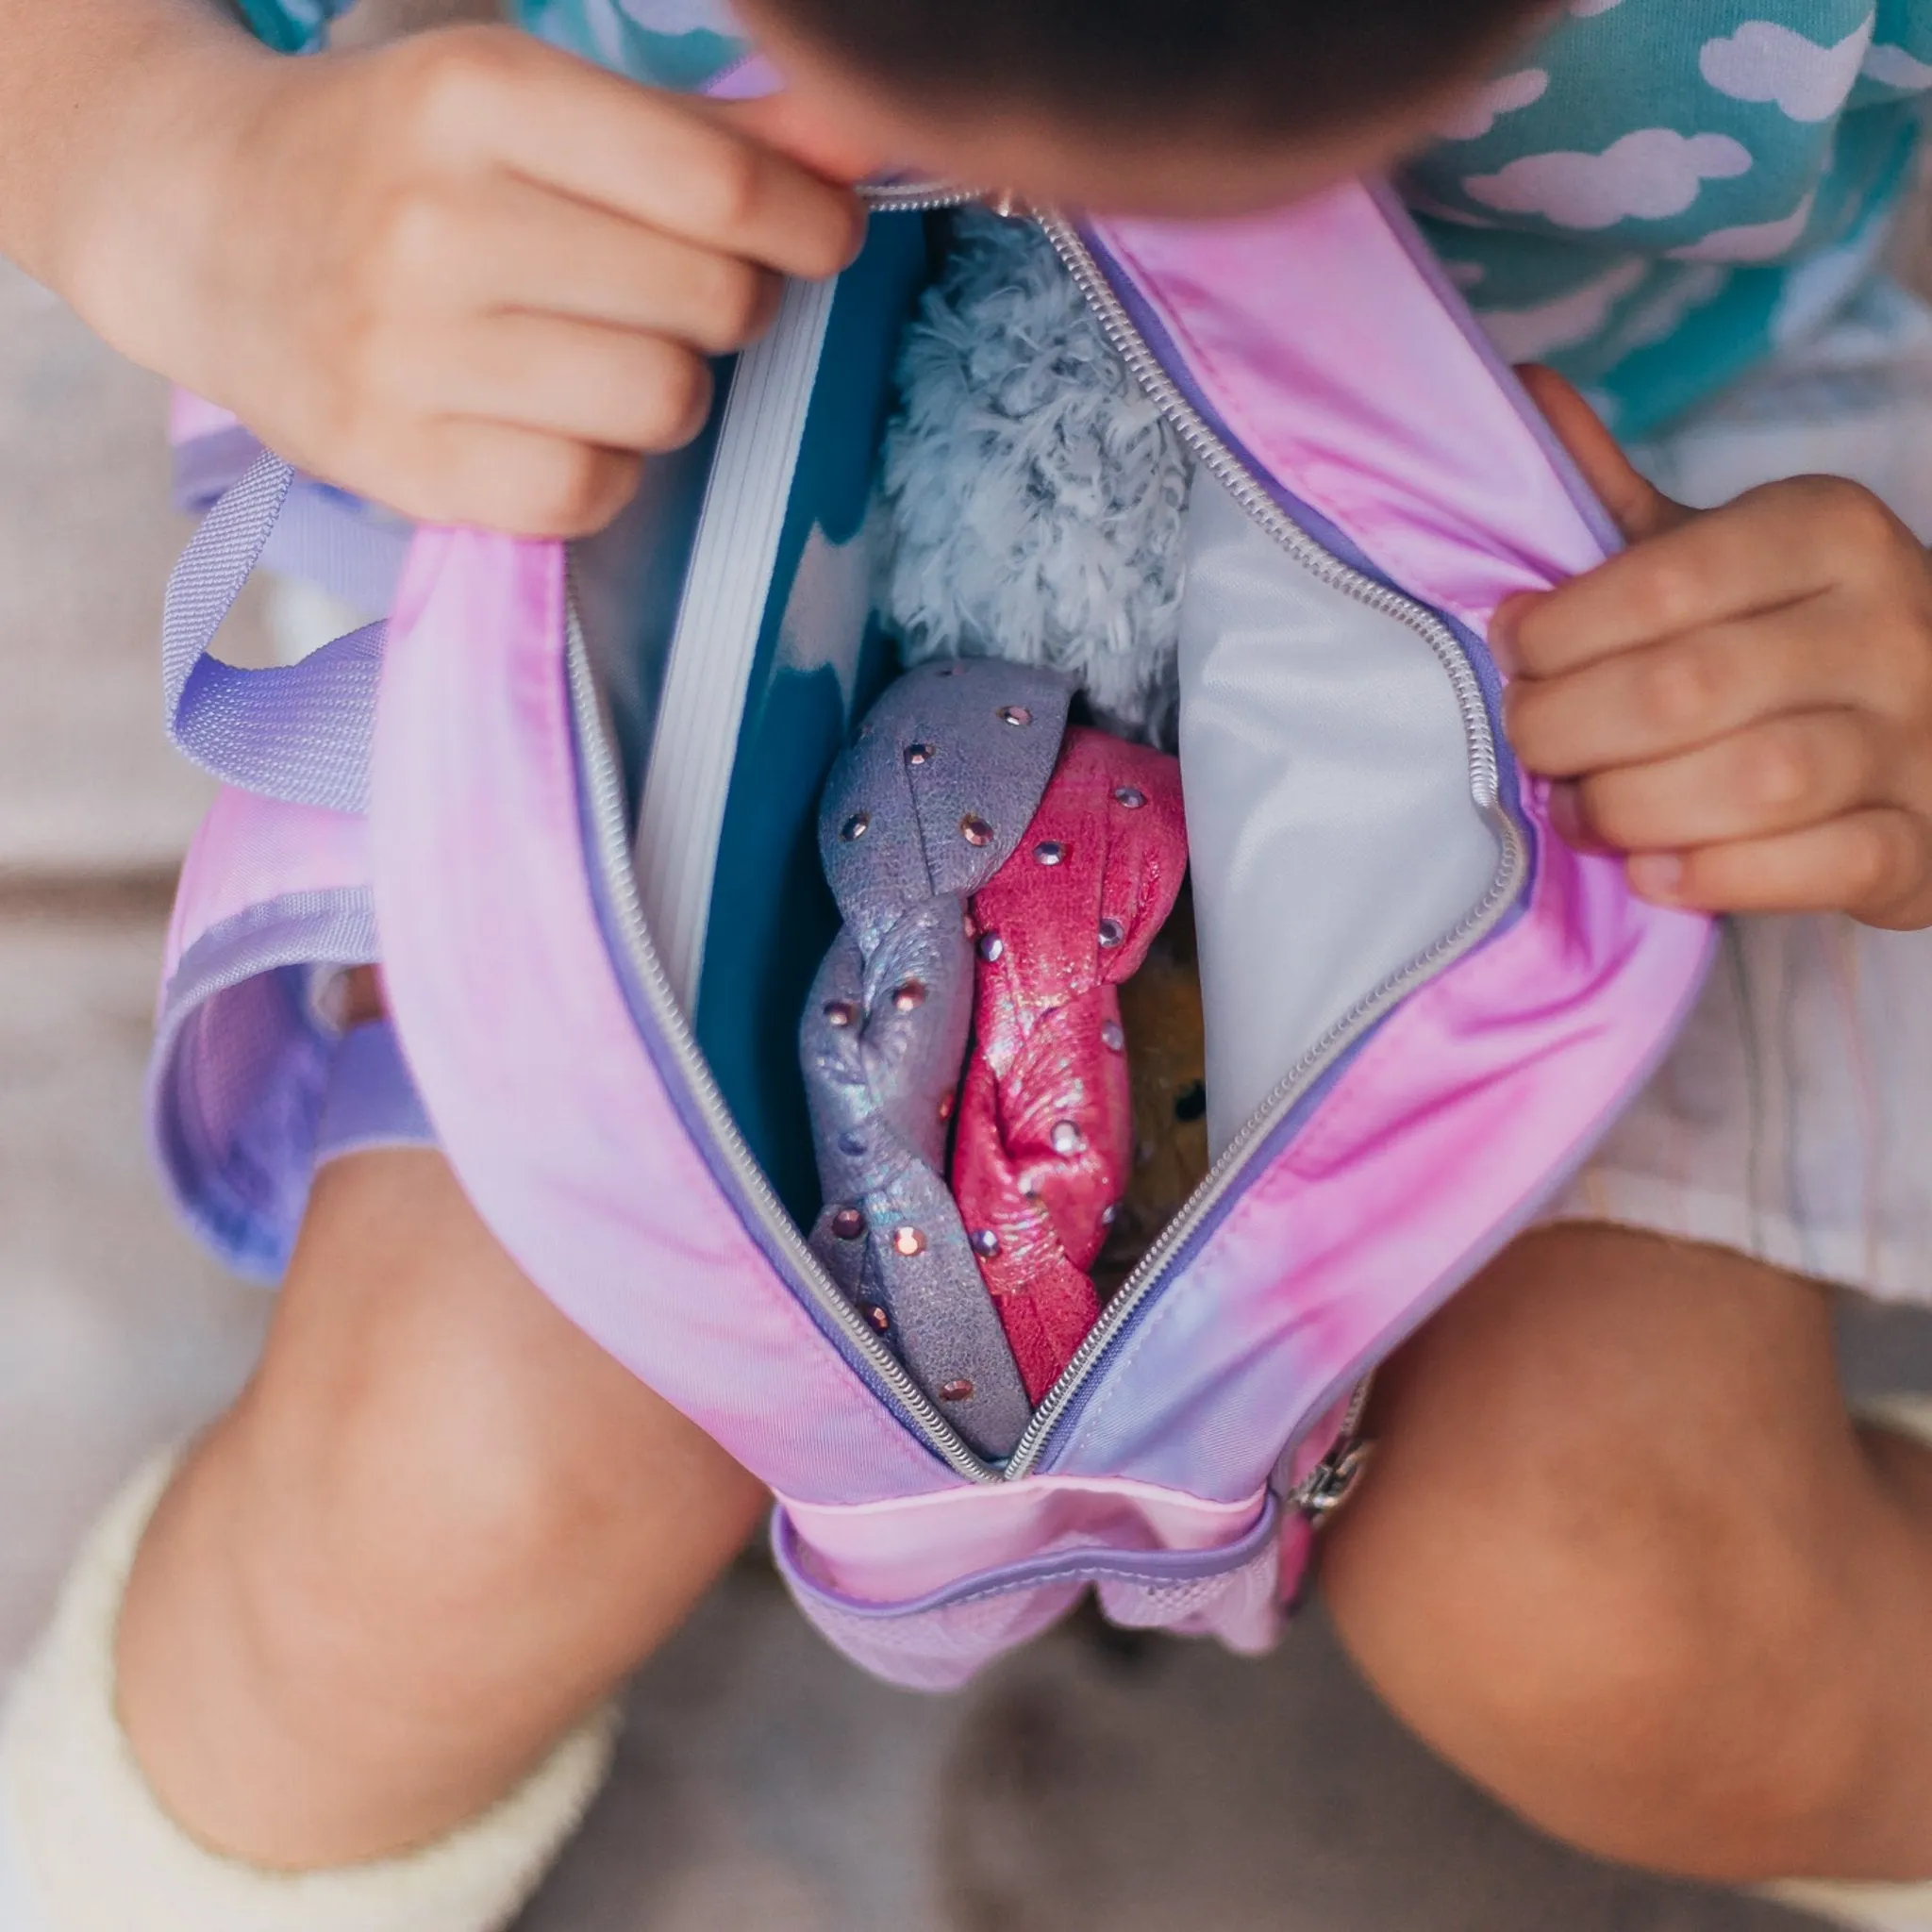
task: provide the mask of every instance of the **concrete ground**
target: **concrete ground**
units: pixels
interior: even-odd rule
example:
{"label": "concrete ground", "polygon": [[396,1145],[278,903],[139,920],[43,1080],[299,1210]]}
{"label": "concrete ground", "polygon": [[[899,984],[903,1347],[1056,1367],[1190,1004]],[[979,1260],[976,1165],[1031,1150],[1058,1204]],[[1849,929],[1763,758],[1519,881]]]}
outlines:
{"label": "concrete ground", "polygon": [[[1078,1628],[1049,1639],[956,1700],[919,1699],[874,1685],[832,1656],[791,1612],[768,1569],[746,1560],[636,1685],[618,1778],[523,1924],[525,1932],[1153,1932],[1188,1923],[1208,1932],[1742,1932],[1807,1922],[1739,1898],[1655,1883],[1572,1857],[1521,1828],[1407,1740],[1352,1677],[1317,1616],[1262,1664],[1176,1642],[1110,1643]],[[266,1299],[207,1263],[168,1220],[141,1147],[140,1086],[166,883],[206,789],[159,742],[154,639],[161,576],[181,530],[164,509],[160,387],[101,350],[53,301],[0,268],[0,1675],[21,1655],[87,1518],[143,1450],[187,1432],[240,1384],[262,1332]],[[1847,1354],[1860,1381],[1932,1380],[1932,1349],[1923,1317],[1871,1318],[1854,1326]]]}

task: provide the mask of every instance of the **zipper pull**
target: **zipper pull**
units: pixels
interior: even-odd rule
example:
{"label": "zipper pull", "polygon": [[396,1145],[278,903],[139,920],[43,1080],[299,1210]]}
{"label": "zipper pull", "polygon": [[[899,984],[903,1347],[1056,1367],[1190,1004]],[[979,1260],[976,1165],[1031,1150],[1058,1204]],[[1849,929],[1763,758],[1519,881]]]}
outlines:
{"label": "zipper pull", "polygon": [[1357,1382],[1350,1396],[1336,1441],[1327,1453],[1288,1494],[1285,1503],[1316,1525],[1341,1506],[1353,1491],[1370,1458],[1374,1443],[1361,1433],[1374,1380],[1373,1371]]}
{"label": "zipper pull", "polygon": [[1311,1522],[1318,1524],[1349,1499],[1370,1459],[1374,1444],[1366,1440],[1353,1437],[1338,1443],[1291,1492],[1287,1502]]}

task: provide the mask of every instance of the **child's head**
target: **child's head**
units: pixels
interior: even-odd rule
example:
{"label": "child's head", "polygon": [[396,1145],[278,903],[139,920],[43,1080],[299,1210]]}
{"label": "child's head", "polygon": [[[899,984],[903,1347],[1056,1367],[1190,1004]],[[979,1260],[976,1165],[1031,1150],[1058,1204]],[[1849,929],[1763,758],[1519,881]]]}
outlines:
{"label": "child's head", "polygon": [[1541,9],[1530,0],[753,0],[744,9],[808,101],[912,162],[1044,202],[1199,211],[1280,202],[1341,175],[1380,166],[1424,136],[1432,117]]}

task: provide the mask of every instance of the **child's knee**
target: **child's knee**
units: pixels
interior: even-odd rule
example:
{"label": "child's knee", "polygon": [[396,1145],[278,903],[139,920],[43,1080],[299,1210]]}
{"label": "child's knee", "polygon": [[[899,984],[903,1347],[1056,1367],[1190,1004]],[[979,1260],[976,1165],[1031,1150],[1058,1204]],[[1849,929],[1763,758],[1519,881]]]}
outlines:
{"label": "child's knee", "polygon": [[1325,1587],[1343,1641],[1398,1714],[1438,1751],[1538,1826],[1597,1854],[1718,1876],[1762,1876],[1766,1845],[1786,1857],[1828,1818],[1844,1785],[1852,1727],[1823,1693],[1814,1659],[1842,1634],[1823,1591],[1786,1563],[1758,1560],[1718,1532],[1706,1542],[1668,1533],[1603,1540],[1555,1539],[1531,1516],[1511,1524],[1508,1484],[1491,1491],[1494,1521],[1464,1520],[1461,1543],[1401,1552],[1375,1538],[1355,1542],[1341,1524]]}
{"label": "child's knee", "polygon": [[306,1649],[318,1624],[348,1641],[391,1633],[414,1649],[426,1629],[474,1632],[486,1647],[508,1626],[548,1635],[560,1620],[580,1624],[588,1650],[652,1642],[751,1529],[764,1500],[758,1485],[696,1429],[572,1325],[518,1272],[479,1224],[434,1155],[364,1156],[326,1172],[260,1375],[216,1445],[236,1519],[232,1555],[265,1628]]}
{"label": "child's knee", "polygon": [[[1647,1437],[1608,1380],[1598,1386],[1554,1332],[1530,1376],[1515,1374],[1507,1322],[1489,1310],[1471,1319],[1495,1324],[1482,1351],[1427,1358],[1386,1419],[1385,1453],[1334,1524],[1323,1584],[1344,1642],[1396,1712],[1441,1753],[1538,1825],[1599,1854],[1717,1877],[1763,1876],[1823,1835],[1854,1782],[1866,1716],[1820,1660],[1842,1650],[1849,1631],[1831,1561],[1832,1469],[1822,1456],[1812,1476],[1800,1448],[1770,1457],[1786,1474],[1765,1483],[1762,1458],[1717,1425]],[[1439,1397],[1419,1376],[1439,1371],[1447,1386]]]}

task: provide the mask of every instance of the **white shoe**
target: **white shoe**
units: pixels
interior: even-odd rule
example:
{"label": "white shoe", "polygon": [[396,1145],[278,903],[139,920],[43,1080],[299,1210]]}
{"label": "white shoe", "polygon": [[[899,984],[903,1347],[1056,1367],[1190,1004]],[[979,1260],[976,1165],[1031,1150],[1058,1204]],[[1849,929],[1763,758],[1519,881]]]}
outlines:
{"label": "white shoe", "polygon": [[1784,1905],[1863,1932],[1927,1932],[1932,1926],[1932,1882],[1898,1884],[1795,1880],[1787,1880],[1756,1888],[1763,1896]]}
{"label": "white shoe", "polygon": [[522,1784],[481,1816],[414,1852],[344,1868],[287,1874],[262,1870],[216,1855],[196,1842],[164,1811],[146,1782],[114,1714],[114,1640],[125,1586],[142,1533],[171,1473],[164,1458],[139,1474],[112,1504],[76,1558],[49,1627],[0,1710],[0,1932],[501,1932],[531,1893],[607,1777],[618,1724],[610,1707],[580,1724]]}
{"label": "white shoe", "polygon": [[10,1823],[4,1807],[0,1807],[0,1932],[45,1932],[45,1922],[30,1897]]}

